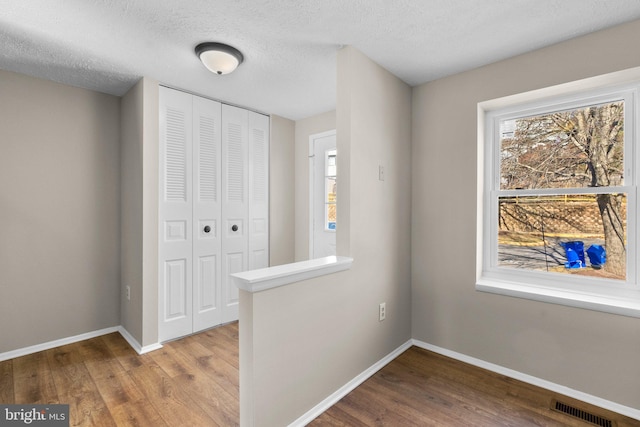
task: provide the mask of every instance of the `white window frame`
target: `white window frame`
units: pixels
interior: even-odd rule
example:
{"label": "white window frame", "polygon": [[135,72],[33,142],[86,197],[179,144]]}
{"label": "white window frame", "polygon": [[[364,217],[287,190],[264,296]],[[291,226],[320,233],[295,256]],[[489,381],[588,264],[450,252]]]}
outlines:
{"label": "white window frame", "polygon": [[[640,67],[525,93],[478,103],[478,168],[476,290],[493,293],[635,317],[640,317],[640,273],[636,267],[640,258],[638,252],[637,218],[640,213],[637,194],[640,175],[640,142],[638,142],[640,121]],[[531,191],[523,190],[505,191],[500,189],[500,148],[499,125],[501,120],[525,117],[623,99],[625,103],[625,130],[624,153],[625,167],[624,186],[603,188],[601,192],[611,193],[616,191],[627,195],[627,273],[625,281],[502,267],[498,267],[498,211],[498,197],[517,193],[524,196],[533,193],[556,194],[561,191],[552,189]],[[593,193],[593,189],[561,189],[562,194]]]}

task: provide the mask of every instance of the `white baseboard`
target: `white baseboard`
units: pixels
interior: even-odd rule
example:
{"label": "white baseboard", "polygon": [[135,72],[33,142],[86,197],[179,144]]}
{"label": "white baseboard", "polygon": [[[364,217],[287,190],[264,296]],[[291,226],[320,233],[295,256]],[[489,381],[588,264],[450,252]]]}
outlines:
{"label": "white baseboard", "polygon": [[65,345],[93,338],[115,332],[119,331],[120,326],[116,326],[86,333],[74,336],[51,341],[27,347],[6,352],[0,354],[0,362],[3,361],[19,357]]}
{"label": "white baseboard", "polygon": [[61,339],[51,341],[44,343],[31,346],[6,352],[0,354],[0,362],[19,357],[73,343],[97,337],[111,333],[118,332],[138,354],[143,354],[163,347],[160,343],[145,346],[141,346],[129,332],[121,326],[115,326]]}
{"label": "white baseboard", "polygon": [[312,421],[328,409],[378,371],[413,345],[413,341],[409,340],[357,376],[318,404],[299,418],[289,425],[289,427],[301,427],[306,425]]}
{"label": "white baseboard", "polygon": [[510,369],[450,350],[443,348],[414,339],[411,343],[416,346],[463,362],[527,383],[573,398],[635,419],[640,420],[640,410],[626,406],[564,386],[539,378]]}
{"label": "white baseboard", "polygon": [[162,348],[162,346],[159,342],[151,345],[143,346],[122,326],[118,327],[118,331],[121,335],[136,352],[141,355],[148,352]]}

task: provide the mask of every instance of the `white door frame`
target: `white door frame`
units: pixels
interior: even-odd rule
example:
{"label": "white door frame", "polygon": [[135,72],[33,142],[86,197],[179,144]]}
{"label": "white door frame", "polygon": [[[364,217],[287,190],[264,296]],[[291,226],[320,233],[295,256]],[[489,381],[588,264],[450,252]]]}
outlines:
{"label": "white door frame", "polygon": [[309,138],[309,151],[308,155],[309,161],[309,225],[309,248],[308,257],[311,259],[314,253],[314,198],[315,194],[314,183],[314,147],[316,139],[321,139],[328,136],[336,136],[336,129],[310,135]]}

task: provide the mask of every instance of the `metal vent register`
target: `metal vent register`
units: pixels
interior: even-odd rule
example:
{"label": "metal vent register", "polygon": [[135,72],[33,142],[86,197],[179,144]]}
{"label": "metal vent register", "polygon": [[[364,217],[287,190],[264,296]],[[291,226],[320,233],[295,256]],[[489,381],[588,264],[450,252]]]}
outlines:
{"label": "metal vent register", "polygon": [[575,407],[565,403],[553,399],[551,402],[551,409],[557,411],[593,424],[598,426],[605,427],[616,427],[617,423],[614,421],[606,418],[586,411]]}

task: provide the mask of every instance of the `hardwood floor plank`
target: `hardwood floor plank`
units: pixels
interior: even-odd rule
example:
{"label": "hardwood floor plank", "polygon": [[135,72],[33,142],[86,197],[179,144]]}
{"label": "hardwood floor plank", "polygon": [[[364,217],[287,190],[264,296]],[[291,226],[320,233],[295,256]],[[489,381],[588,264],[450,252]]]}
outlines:
{"label": "hardwood floor plank", "polygon": [[464,425],[470,423],[478,425],[486,424],[490,418],[480,411],[473,411],[468,407],[460,408],[459,402],[454,398],[443,393],[439,389],[431,387],[429,382],[431,378],[418,378],[402,368],[398,369],[397,365],[389,364],[361,386],[364,390],[369,388],[371,393],[376,395],[380,405],[393,406],[394,410],[402,412],[405,416],[417,421],[422,425]]}
{"label": "hardwood floor plank", "polygon": [[[437,420],[432,417],[425,419],[425,407],[417,408],[412,405],[405,399],[400,400],[394,399],[389,399],[390,395],[383,395],[377,387],[375,381],[368,384],[363,384],[361,391],[368,402],[367,410],[373,413],[377,413],[380,420],[380,425],[396,425],[419,426],[432,426],[443,425],[442,420]],[[387,414],[394,414],[400,420],[406,420],[399,424]]]}
{"label": "hardwood floor plank", "polygon": [[0,362],[0,403],[6,404],[13,403],[14,399],[13,365],[13,360],[8,360],[6,361]]}
{"label": "hardwood floor plank", "polygon": [[[122,365],[109,346],[109,342],[124,341],[119,335],[107,337],[99,337],[79,343],[79,349],[87,368],[118,426],[163,426],[167,425]],[[132,365],[129,352],[125,351],[126,355],[124,359],[128,366]],[[118,344],[117,348],[125,349]],[[139,366],[137,362],[133,365]]]}
{"label": "hardwood floor plank", "polygon": [[[224,328],[213,328],[218,329],[221,334],[225,334],[233,342],[238,342],[239,336],[239,323],[240,322],[237,321],[226,324]],[[234,346],[237,351],[238,346]]]}
{"label": "hardwood floor plank", "polygon": [[175,381],[154,362],[152,361],[129,371],[130,374],[164,421],[170,426],[210,426],[214,427],[218,425],[191,399],[188,392],[183,390]]}
{"label": "hardwood floor plank", "polygon": [[508,401],[494,396],[485,395],[472,389],[456,383],[448,383],[444,380],[440,379],[431,379],[431,386],[435,389],[440,389],[441,394],[448,397],[453,403],[453,411],[457,412],[462,419],[477,418],[482,424],[495,423],[506,425],[520,425],[524,426],[533,425],[558,426],[565,426],[565,424],[541,414],[537,414],[526,407],[515,405]]}
{"label": "hardwood floor plank", "polygon": [[123,426],[128,427],[172,427],[165,422],[156,409],[146,398],[136,401],[109,407],[114,420],[119,427]]}
{"label": "hardwood floor plank", "polygon": [[215,328],[207,330],[202,333],[192,336],[198,338],[197,341],[209,351],[213,353],[219,358],[223,359],[236,369],[239,369],[239,357],[238,334],[238,322],[234,322],[223,327]]}
{"label": "hardwood floor plank", "polygon": [[166,424],[128,373],[118,361],[104,339],[100,337],[79,343],[79,351],[89,372],[117,425],[138,426],[160,426]]}
{"label": "hardwood floor plank", "polygon": [[219,380],[222,374],[218,373],[219,364],[224,363],[224,361],[207,365],[198,362],[202,357],[191,354],[183,350],[183,345],[168,345],[152,354],[154,361],[166,372],[170,375],[175,382],[185,390],[189,390],[191,398],[219,425],[228,426],[238,425],[239,413],[239,391],[235,389],[228,390],[224,387],[230,388],[224,381],[220,385]]}
{"label": "hardwood floor plank", "polygon": [[131,369],[139,367],[143,365],[145,361],[145,355],[138,355],[136,351],[132,349],[125,339],[118,333],[107,334],[101,337],[103,341],[107,344],[111,352],[115,358],[122,366],[127,371]]}
{"label": "hardwood floor plank", "polygon": [[77,343],[45,351],[60,403],[70,404],[70,424],[74,426],[117,426],[110,413],[83,361]]}
{"label": "hardwood floor plank", "polygon": [[[479,403],[483,409],[491,414],[496,415],[502,411],[507,402],[507,390],[504,386],[503,376],[465,364],[416,348],[412,348],[403,355],[404,357],[398,360],[403,368],[411,367],[412,375],[427,375],[426,384],[433,384],[432,389],[445,394],[451,398],[455,398],[458,404],[465,404],[471,408],[472,402]],[[433,367],[437,365],[440,369],[434,372]],[[519,408],[510,407],[509,413]],[[497,388],[496,384],[501,384]]]}
{"label": "hardwood floor plank", "polygon": [[[416,421],[406,418],[389,405],[383,405],[375,398],[378,396],[363,388],[358,388],[358,393],[350,396],[349,395],[339,402],[341,410],[345,412],[354,418],[358,419],[368,426],[419,426]],[[310,425],[315,426],[312,422]],[[335,415],[329,411],[331,415]]]}
{"label": "hardwood floor plank", "polygon": [[205,342],[201,342],[196,339],[186,339],[178,349],[178,350],[195,358],[196,363],[200,366],[218,383],[235,396],[239,396],[239,370],[236,366],[237,360],[235,364],[229,362],[229,354],[225,354],[221,355],[221,352]]}
{"label": "hardwood floor plank", "polygon": [[322,414],[311,422],[308,426],[317,427],[367,427],[368,425],[361,420],[344,411],[341,407],[335,406],[331,408],[331,412],[327,411]]}
{"label": "hardwood floor plank", "polygon": [[[444,395],[438,390],[433,390],[428,387],[426,381],[422,381],[410,376],[404,378],[395,374],[392,367],[387,366],[372,378],[370,382],[361,385],[365,388],[369,387],[377,392],[380,396],[384,396],[381,405],[387,404],[390,400],[407,412],[419,421],[424,414],[430,414],[428,420],[420,420],[426,425],[459,425],[466,421],[464,416],[455,411],[457,402],[449,396]],[[476,419],[481,417],[475,416]]]}
{"label": "hardwood floor plank", "polygon": [[53,404],[64,403],[59,401],[58,394],[54,382],[51,370],[44,352],[39,352],[13,359],[14,385],[14,394],[15,398],[13,403],[20,404]]}
{"label": "hardwood floor plank", "polygon": [[81,355],[85,365],[103,399],[107,404],[109,408],[133,402],[138,402],[146,397],[138,387],[116,358],[109,348],[106,342],[100,337],[78,343],[78,350]]}

